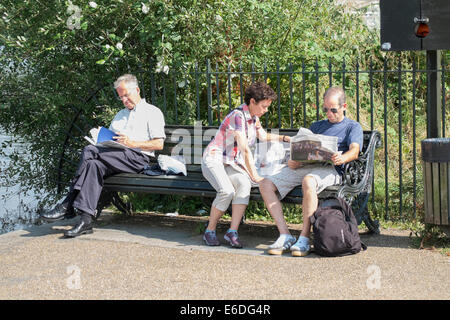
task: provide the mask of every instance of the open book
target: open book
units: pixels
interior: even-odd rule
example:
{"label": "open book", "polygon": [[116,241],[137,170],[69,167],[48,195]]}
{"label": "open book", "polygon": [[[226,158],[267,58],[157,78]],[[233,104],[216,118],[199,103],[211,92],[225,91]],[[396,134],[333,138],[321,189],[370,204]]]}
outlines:
{"label": "open book", "polygon": [[86,136],[84,137],[87,141],[93,145],[101,146],[105,147],[118,148],[123,149],[128,148],[128,147],[116,141],[115,141],[113,137],[118,135],[116,133],[104,127],[98,127],[90,130],[90,133],[91,137]]}
{"label": "open book", "polygon": [[330,161],[333,154],[337,152],[337,144],[338,138],[336,137],[312,133],[309,129],[304,128],[300,128],[296,136],[291,138],[290,147],[290,156],[291,160],[306,162],[323,162]]}

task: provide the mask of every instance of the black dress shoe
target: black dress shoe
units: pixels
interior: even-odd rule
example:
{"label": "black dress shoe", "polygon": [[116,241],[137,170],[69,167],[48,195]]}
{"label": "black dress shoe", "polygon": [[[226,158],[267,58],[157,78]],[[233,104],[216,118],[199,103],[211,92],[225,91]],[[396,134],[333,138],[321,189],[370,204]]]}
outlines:
{"label": "black dress shoe", "polygon": [[51,222],[57,221],[65,219],[70,219],[76,216],[74,212],[74,211],[73,207],[68,204],[68,202],[64,202],[62,203],[57,205],[51,210],[47,212],[41,213],[41,218],[46,221]]}
{"label": "black dress shoe", "polygon": [[93,223],[88,223],[81,219],[80,222],[71,229],[67,231],[64,232],[64,236],[67,237],[76,237],[85,234],[89,234],[93,233],[92,224]]}

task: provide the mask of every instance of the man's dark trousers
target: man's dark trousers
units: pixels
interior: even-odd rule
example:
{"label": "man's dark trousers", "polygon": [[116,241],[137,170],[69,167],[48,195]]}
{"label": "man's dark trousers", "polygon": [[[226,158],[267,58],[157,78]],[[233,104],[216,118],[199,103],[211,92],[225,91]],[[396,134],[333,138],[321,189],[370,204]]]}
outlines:
{"label": "man's dark trousers", "polygon": [[108,176],[119,173],[140,173],[149,162],[150,157],[140,152],[140,149],[127,149],[107,148],[90,145],[83,149],[75,176],[71,184],[68,198],[74,195],[73,207],[95,216],[98,202],[102,191],[104,180]]}

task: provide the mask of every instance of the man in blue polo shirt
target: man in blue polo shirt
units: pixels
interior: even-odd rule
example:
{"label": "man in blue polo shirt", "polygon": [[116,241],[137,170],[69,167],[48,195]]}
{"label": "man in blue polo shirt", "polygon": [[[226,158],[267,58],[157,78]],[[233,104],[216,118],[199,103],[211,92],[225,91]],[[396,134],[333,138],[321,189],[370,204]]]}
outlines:
{"label": "man in blue polo shirt", "polygon": [[[316,210],[318,206],[318,194],[327,187],[341,183],[344,164],[358,158],[363,145],[363,130],[359,123],[345,116],[347,106],[343,89],[338,87],[331,87],[324,94],[323,98],[324,102],[323,111],[328,119],[314,122],[309,129],[314,133],[338,137],[338,151],[332,157],[333,164],[326,163],[322,164],[311,164],[289,160],[288,165],[277,174],[263,179],[259,184],[260,191],[267,208],[274,220],[280,233],[279,237],[269,248],[268,253],[278,255],[290,250],[293,256],[306,256],[310,250],[309,240],[310,232],[310,223],[309,218]],[[290,233],[283,215],[281,201],[294,187],[302,185],[303,198],[302,203],[303,226],[302,231],[297,241]]]}

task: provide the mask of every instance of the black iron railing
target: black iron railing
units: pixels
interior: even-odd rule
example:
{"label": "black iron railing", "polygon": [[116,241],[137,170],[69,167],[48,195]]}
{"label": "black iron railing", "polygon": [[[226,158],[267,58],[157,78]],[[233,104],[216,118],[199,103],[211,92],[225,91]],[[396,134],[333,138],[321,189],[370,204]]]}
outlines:
{"label": "black iron railing", "polygon": [[[338,63],[320,61],[293,63],[283,66],[279,64],[260,66],[250,65],[245,68],[240,64],[236,67],[216,65],[212,67],[208,60],[201,67],[197,64],[164,73],[155,73],[153,67],[135,72],[139,79],[142,92],[149,102],[159,107],[165,115],[167,124],[191,124],[201,120],[204,126],[217,126],[228,112],[243,103],[245,86],[254,81],[266,81],[276,92],[278,97],[262,120],[263,125],[268,129],[307,127],[314,121],[325,117],[320,112],[321,96],[327,87],[335,85],[343,87],[347,94],[348,116],[360,122],[365,130],[377,130],[382,134],[384,147],[377,151],[371,208],[387,218],[416,218],[418,210],[423,210],[421,175],[422,171],[418,156],[420,144],[416,142],[427,137],[427,120],[429,98],[427,94],[427,84],[431,74],[437,74],[441,91],[440,134],[444,138],[449,131],[450,114],[447,93],[450,83],[448,62],[443,58],[439,69],[428,69],[423,55],[418,55],[413,58],[396,57],[391,59],[349,62],[345,60]],[[96,106],[110,104],[116,94],[110,85],[106,86],[88,102]],[[88,110],[84,116],[90,117]]]}

